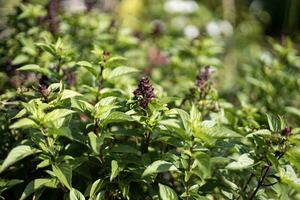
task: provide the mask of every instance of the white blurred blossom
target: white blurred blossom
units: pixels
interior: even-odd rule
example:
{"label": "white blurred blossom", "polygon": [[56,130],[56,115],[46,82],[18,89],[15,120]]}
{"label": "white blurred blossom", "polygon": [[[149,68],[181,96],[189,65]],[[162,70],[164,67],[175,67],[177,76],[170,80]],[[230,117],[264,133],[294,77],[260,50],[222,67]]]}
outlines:
{"label": "white blurred blossom", "polygon": [[173,13],[192,13],[198,10],[198,5],[195,1],[189,0],[169,0],[164,4],[164,8],[166,12]]}
{"label": "white blurred blossom", "polygon": [[213,21],[211,22],[209,22],[206,26],[206,31],[208,34],[209,35],[213,37],[216,37],[220,35],[220,28],[217,22]]}
{"label": "white blurred blossom", "polygon": [[192,25],[187,25],[184,29],[184,34],[187,38],[192,39],[193,39],[199,36],[200,33],[199,32],[198,28],[196,26]]}
{"label": "white blurred blossom", "polygon": [[212,37],[219,37],[223,35],[223,36],[228,37],[226,36],[231,36],[233,33],[233,28],[229,21],[221,20],[223,21],[213,21],[209,22],[206,26],[206,32]]}
{"label": "white blurred blossom", "polygon": [[221,21],[220,24],[221,33],[225,35],[226,36],[231,36],[233,33],[233,27],[230,22],[223,20],[225,21]]}
{"label": "white blurred blossom", "polygon": [[268,51],[263,51],[260,55],[260,60],[264,62],[265,64],[270,66],[272,63],[272,57],[271,53],[267,52]]}
{"label": "white blurred blossom", "polygon": [[83,0],[65,0],[64,2],[63,0],[63,5],[64,9],[68,10],[70,12],[81,12],[86,10],[86,8],[85,4]]}

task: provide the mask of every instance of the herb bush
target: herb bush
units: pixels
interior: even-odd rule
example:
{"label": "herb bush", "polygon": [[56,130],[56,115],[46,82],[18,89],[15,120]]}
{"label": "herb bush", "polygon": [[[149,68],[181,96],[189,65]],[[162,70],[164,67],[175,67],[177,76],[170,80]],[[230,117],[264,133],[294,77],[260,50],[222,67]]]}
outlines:
{"label": "herb bush", "polygon": [[[299,171],[300,167],[299,111],[300,89],[299,74],[300,60],[291,40],[287,39],[281,44],[271,39],[264,46],[257,42],[261,28],[255,24],[257,34],[250,36],[239,30],[239,26],[254,22],[250,15],[239,24],[232,36],[221,35],[216,38],[205,34],[192,38],[183,36],[181,32],[172,25],[170,17],[143,26],[140,30],[129,24],[125,25],[110,15],[91,10],[80,13],[63,12],[57,8],[59,1],[53,0],[43,4],[25,3],[15,7],[13,13],[7,14],[1,41],[0,105],[1,139],[0,193],[2,199],[92,199],[160,199],[165,200],[190,199],[299,199],[300,185]],[[211,17],[210,11],[200,7],[205,14],[198,27],[203,27]],[[157,15],[161,8],[157,5],[149,5],[149,18]],[[228,59],[237,56],[236,62],[241,68],[228,68]],[[247,47],[231,45],[245,37]],[[194,14],[189,17],[190,22],[197,20],[200,15]]]}

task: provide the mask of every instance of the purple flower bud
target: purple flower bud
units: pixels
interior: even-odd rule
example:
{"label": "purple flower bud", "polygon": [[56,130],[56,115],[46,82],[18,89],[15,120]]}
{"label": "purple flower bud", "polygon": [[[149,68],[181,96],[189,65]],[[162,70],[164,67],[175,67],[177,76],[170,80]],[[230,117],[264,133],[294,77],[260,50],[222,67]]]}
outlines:
{"label": "purple flower bud", "polygon": [[50,93],[47,86],[45,85],[39,85],[39,91],[42,95],[43,97],[47,97],[49,94]]}
{"label": "purple flower bud", "polygon": [[285,127],[282,132],[283,135],[287,137],[291,134],[291,128],[289,127]]}
{"label": "purple flower bud", "polygon": [[210,76],[215,70],[209,66],[206,66],[204,70],[204,71],[199,72],[197,76],[196,77],[196,86],[201,90],[199,91],[203,91],[207,85],[208,79],[209,81]]}
{"label": "purple flower bud", "polygon": [[151,100],[155,98],[154,89],[150,83],[150,82],[148,77],[143,77],[140,81],[137,89],[133,92],[135,97],[139,100],[139,104],[142,108],[146,108],[148,104]]}
{"label": "purple flower bud", "polygon": [[155,20],[153,23],[153,27],[152,34],[154,36],[160,36],[163,32],[165,28],[165,26],[163,22],[159,20]]}

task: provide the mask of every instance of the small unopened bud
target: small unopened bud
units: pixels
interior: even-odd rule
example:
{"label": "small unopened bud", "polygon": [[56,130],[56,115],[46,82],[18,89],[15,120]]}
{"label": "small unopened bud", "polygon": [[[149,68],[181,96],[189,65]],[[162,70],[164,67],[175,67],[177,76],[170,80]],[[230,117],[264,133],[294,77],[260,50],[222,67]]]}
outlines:
{"label": "small unopened bud", "polygon": [[155,20],[153,23],[153,27],[152,34],[154,36],[160,36],[163,32],[165,28],[165,27],[163,22],[159,20]]}
{"label": "small unopened bud", "polygon": [[291,134],[291,128],[289,127],[285,127],[282,132],[283,135],[287,137]]}
{"label": "small unopened bud", "polygon": [[39,91],[42,95],[43,97],[47,97],[50,93],[50,91],[49,91],[47,86],[45,85],[39,85]]}
{"label": "small unopened bud", "polygon": [[109,59],[110,55],[110,52],[109,52],[105,50],[104,49],[102,56],[103,61],[105,62]]}

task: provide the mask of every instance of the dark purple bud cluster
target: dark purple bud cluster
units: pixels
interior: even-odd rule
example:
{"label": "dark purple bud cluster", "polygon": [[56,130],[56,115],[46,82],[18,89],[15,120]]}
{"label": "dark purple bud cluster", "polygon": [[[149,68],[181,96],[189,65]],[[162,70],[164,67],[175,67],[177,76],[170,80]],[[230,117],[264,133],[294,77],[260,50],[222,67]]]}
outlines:
{"label": "dark purple bud cluster", "polygon": [[203,92],[207,86],[208,81],[210,77],[210,76],[214,71],[210,66],[206,66],[204,70],[204,71],[199,72],[197,76],[196,77],[196,86],[201,90],[199,91]]}
{"label": "dark purple bud cluster", "polygon": [[285,127],[282,132],[283,135],[287,137],[291,134],[291,130],[292,131],[290,127]]}
{"label": "dark purple bud cluster", "polygon": [[151,100],[155,98],[154,89],[151,84],[148,77],[143,77],[140,81],[138,87],[134,92],[135,97],[139,99],[139,104],[142,108],[146,108],[148,104]]}

